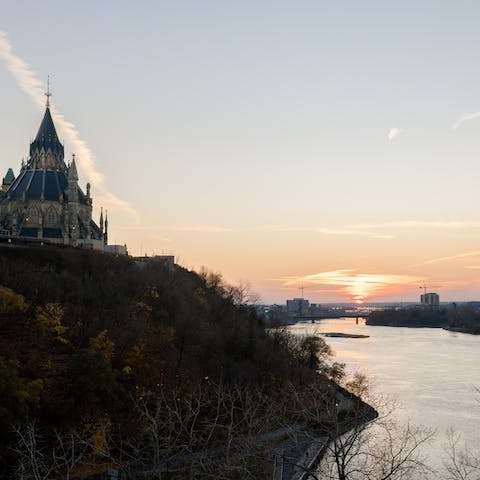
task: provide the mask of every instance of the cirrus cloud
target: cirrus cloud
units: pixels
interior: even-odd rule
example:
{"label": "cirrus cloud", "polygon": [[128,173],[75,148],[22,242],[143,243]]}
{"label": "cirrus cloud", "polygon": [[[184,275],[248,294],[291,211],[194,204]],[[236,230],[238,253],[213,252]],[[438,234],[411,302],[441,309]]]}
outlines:
{"label": "cirrus cloud", "polygon": [[440,257],[432,259],[429,260],[424,263],[426,264],[433,264],[460,259],[474,257],[479,257],[480,255],[480,250],[475,250],[473,251],[465,252],[449,256]]}
{"label": "cirrus cloud", "polygon": [[474,112],[472,113],[465,113],[460,116],[455,122],[452,127],[454,131],[455,130],[461,127],[465,122],[473,120],[480,118],[480,112]]}

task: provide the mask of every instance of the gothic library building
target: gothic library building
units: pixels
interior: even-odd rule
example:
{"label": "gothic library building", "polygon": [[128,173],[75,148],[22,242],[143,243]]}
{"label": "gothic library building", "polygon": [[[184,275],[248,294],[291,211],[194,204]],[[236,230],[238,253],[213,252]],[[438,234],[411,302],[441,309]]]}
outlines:
{"label": "gothic library building", "polygon": [[3,235],[60,244],[104,250],[108,250],[107,241],[108,220],[103,221],[103,212],[100,218],[100,226],[92,220],[92,199],[90,195],[90,184],[86,184],[86,194],[79,186],[74,154],[71,162],[67,165],[64,160],[64,147],[59,141],[50,110],[48,92],[46,110],[36,137],[30,145],[30,154],[27,162],[22,161],[21,170],[16,178],[11,167],[3,179],[0,197],[0,227]]}

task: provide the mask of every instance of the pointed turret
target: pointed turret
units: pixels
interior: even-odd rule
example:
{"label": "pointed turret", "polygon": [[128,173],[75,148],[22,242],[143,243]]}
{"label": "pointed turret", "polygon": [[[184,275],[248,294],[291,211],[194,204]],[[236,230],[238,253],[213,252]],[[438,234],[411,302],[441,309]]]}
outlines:
{"label": "pointed turret", "polygon": [[60,143],[53,121],[49,107],[47,107],[42,121],[36,136],[33,143],[37,142],[45,144],[58,145]]}
{"label": "pointed turret", "polygon": [[75,203],[79,201],[78,184],[78,175],[75,160],[75,154],[72,154],[72,160],[68,168],[67,178],[68,184],[67,190],[66,190],[69,203]]}
{"label": "pointed turret", "polygon": [[101,233],[103,234],[104,227],[103,212],[103,207],[101,207],[101,212],[99,221],[99,225]]}
{"label": "pointed turret", "polygon": [[[60,143],[49,108],[47,108],[43,119],[34,141],[30,144],[30,154],[31,160],[37,161],[43,152],[44,156],[50,151],[53,158],[54,167],[59,168],[65,166],[63,161],[64,155],[64,146]],[[36,165],[37,169],[40,165]]]}
{"label": "pointed turret", "polygon": [[69,166],[68,171],[68,179],[70,183],[72,181],[77,182],[78,180],[78,175],[75,160],[75,154],[73,154],[72,157],[72,161]]}
{"label": "pointed turret", "polygon": [[50,98],[51,94],[48,85],[46,108],[44,116],[36,136],[30,147],[30,158],[26,168],[44,168],[64,171],[66,167],[64,160],[64,147],[60,142],[54,125],[50,110]]}
{"label": "pointed turret", "polygon": [[12,169],[13,168],[9,168],[2,182],[2,189],[3,191],[7,191],[9,189],[10,185],[12,185],[15,180],[15,176]]}
{"label": "pointed turret", "polygon": [[106,209],[105,219],[105,223],[104,240],[104,245],[107,245],[108,243],[108,212]]}

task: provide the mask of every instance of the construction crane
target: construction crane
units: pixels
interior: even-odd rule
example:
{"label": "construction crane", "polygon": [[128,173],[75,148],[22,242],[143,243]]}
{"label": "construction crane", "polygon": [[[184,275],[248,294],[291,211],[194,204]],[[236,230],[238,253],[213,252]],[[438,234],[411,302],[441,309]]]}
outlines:
{"label": "construction crane", "polygon": [[[427,299],[427,286],[428,285],[424,284],[423,285],[419,287],[424,293],[425,294],[421,296],[421,303],[428,303]],[[436,284],[435,289],[443,287],[441,285],[437,285]],[[431,295],[430,292],[428,295]],[[436,295],[434,294],[432,293],[432,295]]]}
{"label": "construction crane", "polygon": [[[424,294],[427,294],[427,288],[430,288],[425,284],[421,286],[419,286],[419,289],[423,289],[424,290]],[[435,285],[433,288],[437,289],[438,288],[442,288],[442,285]]]}
{"label": "construction crane", "polygon": [[306,287],[302,285],[301,286],[297,288],[302,291],[300,292],[302,293],[301,298],[304,299],[304,290],[312,287],[308,286],[306,286]]}
{"label": "construction crane", "polygon": [[427,292],[427,285],[425,284],[421,286],[420,285],[419,289],[423,289],[424,291],[425,296]]}

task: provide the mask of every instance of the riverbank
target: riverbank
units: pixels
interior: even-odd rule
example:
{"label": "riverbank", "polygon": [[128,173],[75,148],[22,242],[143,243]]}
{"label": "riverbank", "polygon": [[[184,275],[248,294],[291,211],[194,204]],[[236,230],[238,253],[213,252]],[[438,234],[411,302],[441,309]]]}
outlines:
{"label": "riverbank", "polygon": [[371,312],[369,316],[366,320],[366,325],[371,326],[385,326],[396,327],[419,328],[440,328],[451,331],[476,335],[480,335],[480,312],[468,306],[463,306],[456,309],[450,310],[439,308],[421,308],[399,309],[390,309]]}
{"label": "riverbank", "polygon": [[335,407],[329,410],[336,412],[335,416],[325,414],[325,412],[310,417],[310,422],[291,431],[289,435],[274,447],[274,467],[273,480],[305,480],[309,478],[317,478],[318,468],[328,451],[330,444],[349,432],[361,430],[364,426],[377,418],[379,414],[372,406],[362,401],[359,397],[344,389],[332,381],[332,387],[337,391],[335,397]]}

